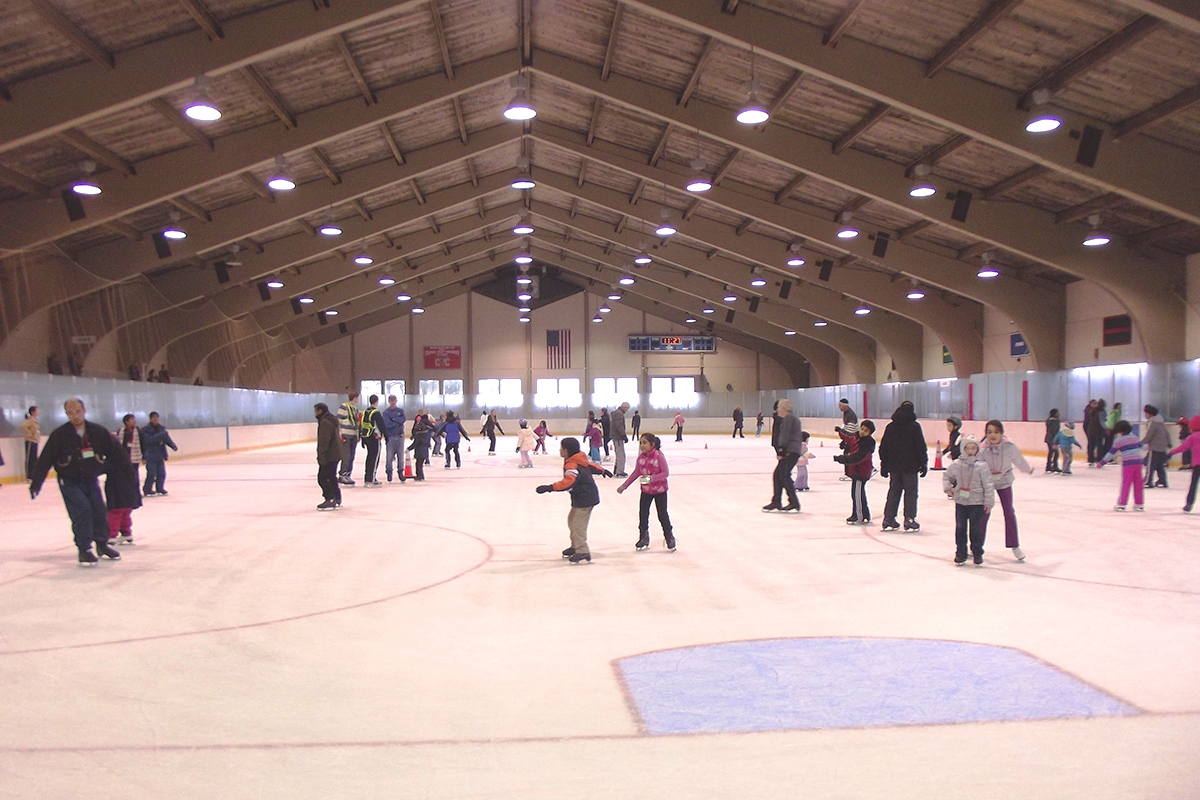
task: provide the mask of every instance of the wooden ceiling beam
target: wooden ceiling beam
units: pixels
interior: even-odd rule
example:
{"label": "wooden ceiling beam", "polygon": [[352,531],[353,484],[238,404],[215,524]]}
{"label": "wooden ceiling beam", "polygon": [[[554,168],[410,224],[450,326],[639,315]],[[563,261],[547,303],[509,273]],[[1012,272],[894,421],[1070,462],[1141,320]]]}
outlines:
{"label": "wooden ceiling beam", "polygon": [[417,183],[416,179],[410,179],[408,183],[413,193],[414,197],[417,201],[419,205],[423,205],[427,202]]}
{"label": "wooden ceiling beam", "polygon": [[1086,218],[1092,214],[1101,212],[1114,207],[1124,202],[1125,198],[1119,194],[1109,193],[1061,211],[1055,217],[1055,223],[1060,224],[1075,222]]}
{"label": "wooden ceiling beam", "polygon": [[211,42],[224,40],[225,36],[222,26],[207,7],[201,0],[178,0],[187,12],[205,33]]}
{"label": "wooden ceiling beam", "polygon": [[850,3],[834,23],[826,32],[822,39],[824,45],[834,47],[853,23],[859,14],[864,10],[867,0],[851,0]]}
{"label": "wooden ceiling beam", "polygon": [[260,197],[274,203],[275,198],[274,193],[252,174],[248,172],[242,172],[239,175],[244,184]]}
{"label": "wooden ceiling beam", "polygon": [[1148,244],[1190,231],[1195,231],[1195,226],[1185,221],[1176,221],[1128,237],[1129,244],[1136,247]]}
{"label": "wooden ceiling beam", "polygon": [[932,77],[952,60],[968,48],[998,23],[1014,8],[1024,0],[994,0],[973,22],[951,41],[926,64],[925,77]]}
{"label": "wooden ceiling beam", "polygon": [[1118,123],[1112,130],[1113,138],[1118,140],[1135,135],[1147,128],[1186,110],[1192,106],[1200,102],[1200,84],[1181,92],[1173,97]]}
{"label": "wooden ceiling beam", "polygon": [[879,103],[844,135],[833,144],[833,153],[838,155],[868,132],[872,127],[880,122],[892,111],[892,107],[887,104]]}
{"label": "wooden ceiling beam", "polygon": [[260,97],[284,124],[288,129],[295,129],[298,125],[295,115],[289,110],[281,99],[254,65],[247,65],[243,70],[243,74]]}
{"label": "wooden ceiling beam", "polygon": [[341,176],[335,168],[332,163],[319,148],[314,147],[309,152],[322,170],[327,176],[333,185],[340,184],[342,180]]}
{"label": "wooden ceiling beam", "polygon": [[601,72],[601,81],[607,81],[610,74],[622,16],[624,8],[624,4],[619,0],[616,4],[613,20],[608,39],[605,56]]}
{"label": "wooden ceiling beam", "polygon": [[1039,179],[1053,172],[1051,168],[1041,165],[1035,164],[1008,178],[1004,179],[985,189],[981,195],[982,200],[991,200]]}
{"label": "wooden ceiling beam", "polygon": [[712,181],[713,186],[717,186],[727,177],[729,172],[744,152],[736,148],[718,169],[714,175]]}
{"label": "wooden ceiling beam", "polygon": [[789,82],[780,92],[772,104],[772,114],[782,108],[799,87],[805,78],[805,72],[797,70]]}
{"label": "wooden ceiling beam", "polygon": [[128,177],[132,177],[137,174],[134,165],[103,145],[92,139],[82,132],[75,129],[69,129],[58,134],[59,138],[63,141],[98,161]]}
{"label": "wooden ceiling beam", "polygon": [[316,227],[304,219],[299,219],[295,222],[310,236],[314,237],[318,236]]}
{"label": "wooden ceiling beam", "polygon": [[467,157],[466,163],[469,179],[474,187],[479,187],[479,178],[473,160]]}
{"label": "wooden ceiling beam", "polygon": [[37,14],[48,25],[57,31],[95,62],[111,70],[116,68],[114,56],[85,33],[73,22],[47,0],[27,0]]}
{"label": "wooden ceiling beam", "polygon": [[808,180],[810,176],[805,173],[801,173],[794,178],[786,185],[781,189],[775,193],[774,201],[778,205],[790,197],[798,188]]}
{"label": "wooden ceiling beam", "polygon": [[377,102],[377,98],[374,92],[370,87],[357,61],[351,52],[343,33],[338,33],[333,38],[340,52],[345,63],[364,98],[366,105],[371,106]]}
{"label": "wooden ceiling beam", "polygon": [[895,241],[902,241],[934,225],[933,221],[927,220],[918,220],[918,221],[898,231],[894,237]]}
{"label": "wooden ceiling beam", "polygon": [[852,215],[863,208],[871,202],[872,198],[864,195],[856,198],[847,204],[835,214],[834,219],[840,221],[841,216],[845,214],[850,214]]}
{"label": "wooden ceiling beam", "polygon": [[585,184],[588,162],[585,160],[581,160],[576,182],[577,187],[581,187]]}
{"label": "wooden ceiling beam", "polygon": [[587,138],[587,142],[590,146],[594,142],[597,130],[600,115],[603,108],[603,99],[599,97],[595,97],[591,117],[589,124]]}
{"label": "wooden ceiling beam", "polygon": [[369,222],[373,220],[373,216],[371,212],[365,205],[361,199],[357,198],[350,201],[351,206],[359,215],[364,221]]}
{"label": "wooden ceiling beam", "polygon": [[520,0],[521,26],[521,34],[522,64],[529,65],[532,61],[533,50],[532,39],[532,0]]}
{"label": "wooden ceiling beam", "polygon": [[962,147],[970,143],[972,138],[964,134],[957,134],[941,144],[924,153],[916,160],[910,163],[906,169],[906,176],[911,174],[911,170],[919,164],[923,163],[930,166],[934,166]]}
{"label": "wooden ceiling beam", "polygon": [[198,204],[183,197],[174,197],[166,201],[181,211],[187,214],[193,218],[207,223],[212,222],[212,218],[211,214]]}
{"label": "wooden ceiling beam", "polygon": [[111,229],[126,238],[133,241],[140,241],[143,237],[143,233],[132,225],[116,218],[105,223],[105,226]]}
{"label": "wooden ceiling beam", "polygon": [[692,202],[684,212],[682,217],[684,221],[690,220],[700,206],[703,201],[699,197]]}
{"label": "wooden ceiling beam", "polygon": [[678,104],[686,107],[693,93],[697,87],[703,71],[711,57],[716,43],[715,38],[709,37],[706,42],[701,54],[699,57],[688,82],[679,97]]}
{"label": "wooden ceiling beam", "polygon": [[1034,106],[1034,93],[1044,90],[1055,94],[1076,78],[1092,70],[1129,49],[1147,36],[1163,28],[1163,22],[1148,14],[1141,17],[1089,49],[1036,83],[1023,94],[1019,102],[1019,107],[1028,110]]}
{"label": "wooden ceiling beam", "polygon": [[655,149],[649,159],[648,164],[653,167],[656,166],[664,153],[673,128],[672,124],[668,123],[665,128]]}
{"label": "wooden ceiling beam", "polygon": [[968,260],[996,250],[995,245],[989,242],[978,242],[958,251],[956,257],[959,260]]}
{"label": "wooden ceiling beam", "polygon": [[41,197],[49,194],[50,188],[8,167],[0,166],[0,181],[28,194]]}
{"label": "wooden ceiling beam", "polygon": [[735,231],[737,236],[741,236],[745,234],[750,227],[757,221],[751,217],[747,217],[736,227]]}
{"label": "wooden ceiling beam", "polygon": [[404,166],[406,162],[405,156],[386,122],[379,126],[382,134],[398,166]]}
{"label": "wooden ceiling beam", "polygon": [[644,192],[648,182],[644,179],[639,179],[636,187],[629,200],[630,204],[635,205],[639,202]]}
{"label": "wooden ceiling beam", "polygon": [[449,50],[439,6],[438,0],[429,0],[429,9],[431,13],[433,24],[447,79],[454,80],[454,69]]}
{"label": "wooden ceiling beam", "polygon": [[460,139],[464,145],[469,144],[468,133],[462,108],[460,99],[456,94],[452,99],[452,103]]}
{"label": "wooden ceiling beam", "polygon": [[161,96],[150,101],[150,106],[156,111],[167,121],[202,147],[210,151],[214,149],[213,140],[208,137],[194,124],[184,117],[182,113],[176,109]]}

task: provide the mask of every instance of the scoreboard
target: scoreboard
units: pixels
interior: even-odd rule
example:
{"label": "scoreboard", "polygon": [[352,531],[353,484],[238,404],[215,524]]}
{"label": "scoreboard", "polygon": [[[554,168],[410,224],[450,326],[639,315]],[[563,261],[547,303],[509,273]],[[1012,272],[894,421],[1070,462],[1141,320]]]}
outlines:
{"label": "scoreboard", "polygon": [[628,335],[628,352],[675,352],[698,353],[715,353],[715,336],[692,335],[664,334],[660,335]]}

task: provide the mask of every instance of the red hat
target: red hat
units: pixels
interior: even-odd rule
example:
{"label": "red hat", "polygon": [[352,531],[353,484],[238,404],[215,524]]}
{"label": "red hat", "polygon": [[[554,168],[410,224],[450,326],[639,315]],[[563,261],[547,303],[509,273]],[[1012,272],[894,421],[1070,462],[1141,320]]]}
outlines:
{"label": "red hat", "polygon": [[1200,414],[1192,417],[1189,423],[1189,429],[1194,432],[1200,430]]}

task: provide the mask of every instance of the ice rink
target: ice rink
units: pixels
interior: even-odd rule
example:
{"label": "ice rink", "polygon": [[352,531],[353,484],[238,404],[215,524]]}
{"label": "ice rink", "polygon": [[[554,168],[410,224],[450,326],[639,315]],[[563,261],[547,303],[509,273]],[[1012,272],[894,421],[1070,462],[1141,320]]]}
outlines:
{"label": "ice rink", "polygon": [[425,481],[363,489],[361,451],[341,510],[320,513],[312,444],[169,461],[166,497],[146,499],[121,562],[77,567],[64,506],[52,482],[33,503],[22,484],[0,488],[4,535],[0,540],[0,798],[182,798],[1004,798],[1200,798],[1200,517],[1181,513],[1189,474],[1170,471],[1171,489],[1148,491],[1146,513],[1114,513],[1120,469],[1090,470],[1077,457],[1075,476],[1020,476],[1014,489],[1026,563],[1014,562],[996,519],[983,567],[953,565],[953,507],[934,472],[921,482],[920,533],[880,532],[886,480],[867,484],[874,525],[846,526],[851,500],[831,443],[817,444],[800,515],[763,514],[775,461],[767,439],[692,436],[663,446],[671,467],[670,510],[680,548],[668,554],[652,513],[652,549],[637,553],[637,485],[617,496],[617,480],[604,480],[590,528],[592,564],[565,563],[567,494],[535,495],[534,487],[562,476],[556,442],[531,471],[518,469],[513,437],[501,438],[495,458],[475,438],[461,470],[445,470],[436,457]]}

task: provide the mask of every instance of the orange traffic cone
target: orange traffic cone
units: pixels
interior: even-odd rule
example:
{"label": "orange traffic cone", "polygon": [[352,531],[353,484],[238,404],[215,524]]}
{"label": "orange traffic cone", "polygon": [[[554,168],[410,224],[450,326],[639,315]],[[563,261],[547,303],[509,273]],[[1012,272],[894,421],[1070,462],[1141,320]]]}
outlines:
{"label": "orange traffic cone", "polygon": [[942,464],[942,450],[940,444],[940,440],[938,440],[935,445],[936,451],[936,456],[934,466],[931,468],[935,471],[942,471],[945,469]]}
{"label": "orange traffic cone", "polygon": [[404,461],[404,475],[405,479],[414,477],[411,459],[406,451]]}

